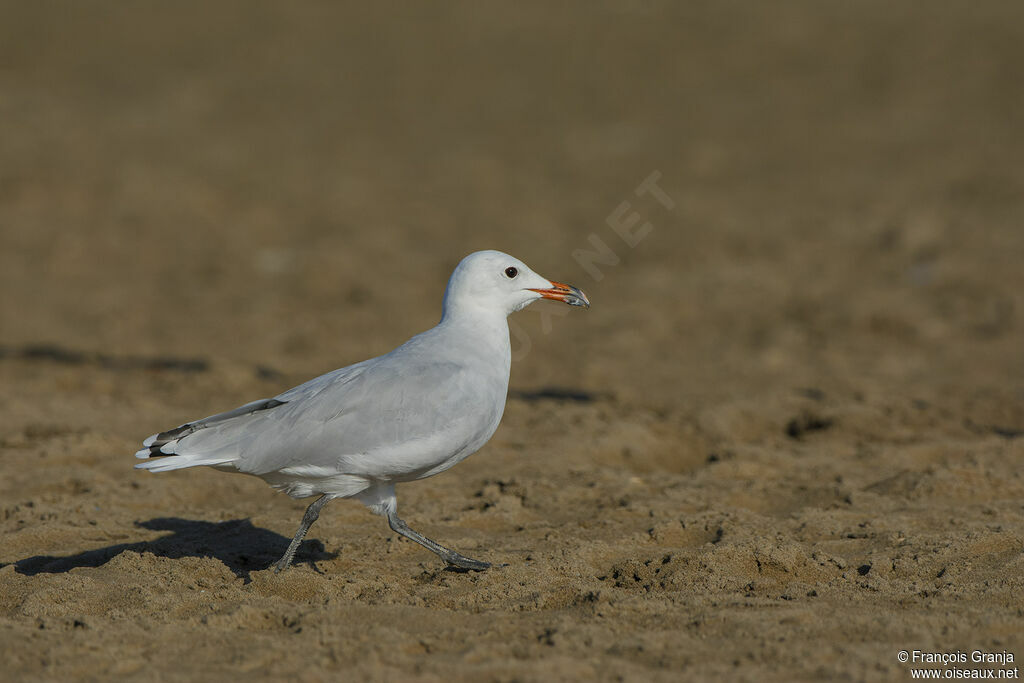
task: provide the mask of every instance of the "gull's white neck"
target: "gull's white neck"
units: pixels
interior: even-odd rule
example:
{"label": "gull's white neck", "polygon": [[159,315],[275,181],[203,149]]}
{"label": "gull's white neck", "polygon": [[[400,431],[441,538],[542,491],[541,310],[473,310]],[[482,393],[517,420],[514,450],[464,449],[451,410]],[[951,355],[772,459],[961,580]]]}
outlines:
{"label": "gull's white neck", "polygon": [[503,311],[469,305],[452,307],[446,305],[443,316],[436,329],[444,335],[452,335],[460,340],[459,347],[466,349],[468,353],[481,356],[502,369],[508,374],[511,363],[511,349],[507,317]]}

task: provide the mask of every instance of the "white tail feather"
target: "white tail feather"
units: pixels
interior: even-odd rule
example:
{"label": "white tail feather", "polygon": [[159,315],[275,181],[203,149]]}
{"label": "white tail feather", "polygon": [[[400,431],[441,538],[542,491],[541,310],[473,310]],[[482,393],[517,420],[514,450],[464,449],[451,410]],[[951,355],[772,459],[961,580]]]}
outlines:
{"label": "white tail feather", "polygon": [[144,469],[154,472],[160,472],[193,467],[200,466],[214,466],[227,464],[235,461],[235,457],[224,457],[176,455],[140,463],[135,465],[135,469]]}

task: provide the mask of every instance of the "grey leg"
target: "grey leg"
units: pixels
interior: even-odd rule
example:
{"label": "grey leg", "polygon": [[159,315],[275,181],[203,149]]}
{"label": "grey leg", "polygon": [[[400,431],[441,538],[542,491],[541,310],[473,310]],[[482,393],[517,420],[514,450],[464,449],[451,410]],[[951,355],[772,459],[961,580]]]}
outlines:
{"label": "grey leg", "polygon": [[320,511],[330,499],[325,493],[310,505],[305,512],[299,528],[284,555],[276,564],[275,569],[275,573],[279,573],[289,567],[299,546],[304,538],[310,527],[318,518]]}
{"label": "grey leg", "polygon": [[444,547],[413,530],[402,520],[398,517],[394,509],[389,509],[387,513],[389,525],[392,530],[419,544],[435,553],[443,560],[450,565],[467,570],[481,571],[489,568],[492,564],[466,557],[454,551]]}

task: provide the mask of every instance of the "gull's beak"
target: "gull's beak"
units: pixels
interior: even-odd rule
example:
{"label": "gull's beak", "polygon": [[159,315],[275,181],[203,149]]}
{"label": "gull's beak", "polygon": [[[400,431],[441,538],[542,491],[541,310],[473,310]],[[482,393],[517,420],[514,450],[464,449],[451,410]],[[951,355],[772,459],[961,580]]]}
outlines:
{"label": "gull's beak", "polygon": [[590,303],[583,291],[573,286],[557,282],[551,281],[551,288],[545,289],[539,289],[529,288],[530,290],[539,293],[542,298],[555,300],[563,302],[572,306],[581,306],[586,308],[590,308]]}

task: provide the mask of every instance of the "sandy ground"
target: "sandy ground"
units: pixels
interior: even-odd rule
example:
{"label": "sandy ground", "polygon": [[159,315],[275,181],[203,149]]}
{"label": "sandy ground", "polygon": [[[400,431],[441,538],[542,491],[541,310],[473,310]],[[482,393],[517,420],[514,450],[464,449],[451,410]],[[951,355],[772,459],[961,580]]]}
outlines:
{"label": "sandy ground", "polygon": [[[608,3],[356,8],[252,3],[18,3],[3,10],[0,44],[0,680],[629,680],[910,680],[897,651],[1024,653],[1024,212],[1024,14],[1019,3]],[[302,547],[297,568],[277,576],[267,569],[293,534],[306,503],[275,494],[259,480],[205,470],[152,475],[130,469],[145,435],[285,389],[316,374],[384,352],[437,321],[446,276],[463,255],[480,247],[508,250],[548,276],[584,287],[595,305],[587,312],[538,305],[514,316],[513,389],[502,426],[486,448],[445,475],[399,488],[400,510],[413,527],[470,555],[506,564],[481,574],[455,574],[353,501],[332,502]],[[609,224],[633,221],[629,245]],[[664,195],[636,190],[652,173]]]}

